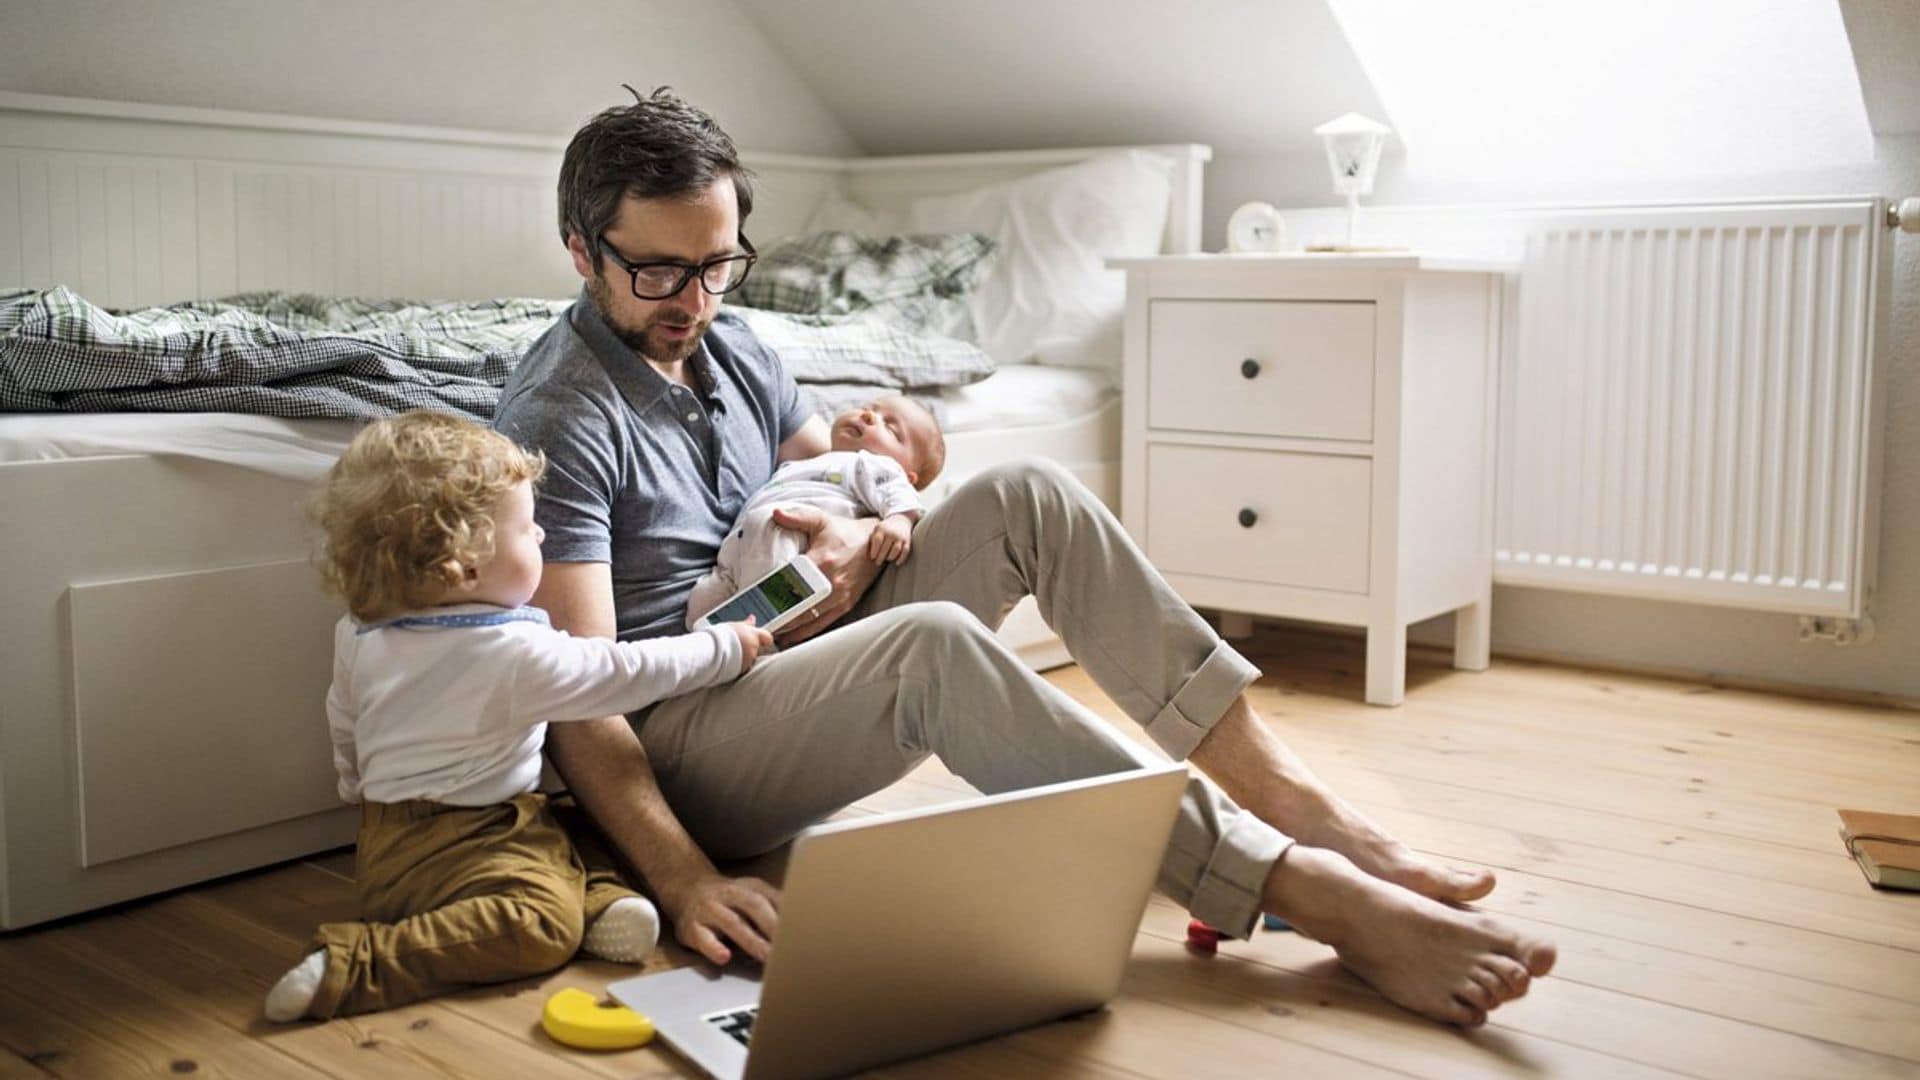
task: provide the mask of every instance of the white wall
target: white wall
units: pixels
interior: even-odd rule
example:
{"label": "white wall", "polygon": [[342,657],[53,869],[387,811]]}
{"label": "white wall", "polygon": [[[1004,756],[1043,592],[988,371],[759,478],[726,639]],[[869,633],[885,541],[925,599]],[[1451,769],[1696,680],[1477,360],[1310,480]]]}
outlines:
{"label": "white wall", "polygon": [[[1493,628],[1495,649],[1668,671],[1841,689],[1920,701],[1920,235],[1894,234],[1895,255],[1889,333],[1881,359],[1888,365],[1885,457],[1879,571],[1871,612],[1878,636],[1868,644],[1845,647],[1797,641],[1795,617],[1513,587],[1496,588]],[[1371,204],[1518,204],[1834,194],[1920,195],[1920,134],[1878,137],[1875,163],[1850,169],[1809,168],[1795,173],[1683,182],[1653,180],[1606,184],[1432,184],[1409,180],[1397,159],[1386,160]],[[1310,157],[1241,157],[1218,158],[1209,170],[1206,234],[1211,249],[1222,245],[1225,217],[1240,203],[1257,198],[1285,207],[1338,206],[1323,161]],[[1444,619],[1414,629],[1414,639],[1450,641],[1450,624]]]}
{"label": "white wall", "polygon": [[744,149],[834,155],[858,152],[854,139],[733,0],[676,3],[655,0],[325,0],[8,0],[0,24],[0,89],[54,95],[566,136],[596,110],[628,100],[622,81],[645,92],[665,83],[714,115]]}

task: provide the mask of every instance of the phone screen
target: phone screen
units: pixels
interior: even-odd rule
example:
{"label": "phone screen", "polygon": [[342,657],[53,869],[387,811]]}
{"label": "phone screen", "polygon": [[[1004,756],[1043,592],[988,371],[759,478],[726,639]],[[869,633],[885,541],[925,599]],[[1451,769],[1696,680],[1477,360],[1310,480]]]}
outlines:
{"label": "phone screen", "polygon": [[799,604],[809,596],[811,591],[798,570],[790,562],[760,581],[756,586],[734,598],[706,616],[711,623],[744,621],[751,616],[757,617],[757,625],[765,627],[776,617]]}

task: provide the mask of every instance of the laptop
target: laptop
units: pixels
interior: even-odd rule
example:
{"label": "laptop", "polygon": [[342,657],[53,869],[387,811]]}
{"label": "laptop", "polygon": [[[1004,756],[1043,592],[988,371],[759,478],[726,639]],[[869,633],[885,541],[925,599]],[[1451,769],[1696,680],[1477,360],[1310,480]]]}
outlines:
{"label": "laptop", "polygon": [[775,948],[766,969],[693,967],[616,981],[608,989],[613,998],[651,1018],[661,1039],[717,1079],[810,1078],[849,1073],[1098,1008],[1116,993],[1188,779],[1185,767],[1177,764],[989,796],[910,812],[816,826],[795,839],[788,866]]}

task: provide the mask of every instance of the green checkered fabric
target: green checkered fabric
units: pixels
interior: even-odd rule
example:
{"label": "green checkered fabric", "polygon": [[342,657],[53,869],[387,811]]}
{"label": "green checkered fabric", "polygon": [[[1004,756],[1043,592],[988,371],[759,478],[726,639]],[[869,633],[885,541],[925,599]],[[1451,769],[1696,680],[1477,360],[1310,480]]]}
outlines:
{"label": "green checkered fabric", "polygon": [[483,419],[491,417],[502,384],[528,346],[570,305],[568,301],[525,299],[430,304],[261,293],[119,313],[95,306],[65,287],[0,295],[0,411],[134,411],[243,412],[291,417],[370,418],[415,408],[441,409]]}
{"label": "green checkered fabric", "polygon": [[729,304],[761,341],[779,355],[793,377],[801,384],[856,384],[883,389],[924,391],[969,384],[985,378],[995,370],[993,360],[974,344],[932,334],[911,332],[867,314],[852,316],[778,314]]}
{"label": "green checkered fabric", "polygon": [[[236,412],[299,418],[373,418],[416,408],[450,411],[484,421],[493,415],[503,383],[531,344],[565,313],[571,301],[517,298],[488,301],[428,303],[261,293],[126,312],[100,309],[63,286],[43,291],[0,291],[0,412]],[[869,315],[853,316],[780,315],[731,305],[803,383],[826,386],[811,399],[822,408],[887,389],[937,394],[938,388],[972,382],[992,373],[992,361],[974,345],[934,335],[913,333]]]}
{"label": "green checkered fabric", "polygon": [[753,272],[734,296],[737,304],[782,313],[825,316],[868,315],[904,329],[970,341],[974,334],[965,298],[989,266],[995,243],[985,235],[966,233],[872,237],[846,232],[826,232],[781,241],[762,252]]}

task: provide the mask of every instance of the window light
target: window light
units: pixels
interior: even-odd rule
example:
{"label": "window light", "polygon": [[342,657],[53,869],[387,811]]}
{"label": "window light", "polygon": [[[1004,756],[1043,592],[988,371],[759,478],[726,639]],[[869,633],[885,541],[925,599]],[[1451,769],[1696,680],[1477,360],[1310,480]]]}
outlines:
{"label": "window light", "polygon": [[1339,0],[1328,1],[1406,148],[1408,173],[1419,177],[1477,180],[1647,178],[1783,171],[1871,161],[1872,137],[1838,0]]}

